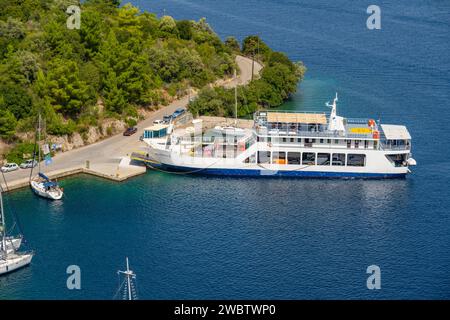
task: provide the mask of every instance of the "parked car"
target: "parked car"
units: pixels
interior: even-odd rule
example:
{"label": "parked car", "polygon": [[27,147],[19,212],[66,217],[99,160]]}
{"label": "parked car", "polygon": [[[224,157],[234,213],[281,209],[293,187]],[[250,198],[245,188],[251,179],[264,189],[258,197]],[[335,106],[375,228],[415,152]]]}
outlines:
{"label": "parked car", "polygon": [[174,113],[173,112],[172,116],[174,119],[183,114],[184,112],[185,114],[186,109],[182,108],[177,108],[179,109],[176,109]]}
{"label": "parked car", "polygon": [[123,134],[125,136],[130,136],[137,132],[137,128],[135,127],[131,127],[127,128]]}
{"label": "parked car", "polygon": [[4,172],[9,172],[14,171],[19,169],[19,166],[15,163],[6,163],[5,165],[1,167],[1,171]]}
{"label": "parked car", "polygon": [[27,160],[20,164],[20,168],[25,169],[29,168],[33,168],[37,166],[38,164],[38,162],[36,160],[30,159],[28,160]]}
{"label": "parked car", "polygon": [[154,120],[153,123],[153,124],[157,125],[158,124],[163,124],[164,122],[164,120],[160,119],[156,119],[158,120]]}
{"label": "parked car", "polygon": [[163,118],[164,123],[168,123],[166,124],[170,123],[172,119],[172,115],[165,115]]}

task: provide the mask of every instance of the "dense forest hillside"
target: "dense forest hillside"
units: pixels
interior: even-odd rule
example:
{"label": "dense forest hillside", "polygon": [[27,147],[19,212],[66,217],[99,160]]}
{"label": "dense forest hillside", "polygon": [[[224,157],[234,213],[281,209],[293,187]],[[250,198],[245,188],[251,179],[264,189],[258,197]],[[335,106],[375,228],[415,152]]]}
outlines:
{"label": "dense forest hillside", "polygon": [[[71,0],[0,0],[0,139],[19,148],[19,156],[27,140],[22,133],[33,132],[38,112],[44,117],[48,135],[61,136],[79,133],[85,138],[91,127],[100,127],[105,119],[122,119],[132,126],[139,118],[138,111],[144,108],[151,109],[168,103],[175,98],[186,94],[189,88],[203,88],[198,99],[189,106],[195,114],[232,115],[232,95],[228,90],[205,88],[206,85],[220,78],[231,77],[235,68],[235,57],[237,53],[255,57],[265,65],[262,76],[240,90],[239,115],[246,115],[261,107],[279,106],[294,91],[305,70],[301,64],[294,64],[282,53],[274,52],[256,36],[247,37],[241,46],[235,38],[231,37],[224,42],[216,35],[204,18],[198,21],[176,20],[169,16],[157,17],[154,13],[143,12],[130,4],[120,5],[120,0],[87,0],[81,3]],[[67,25],[67,8],[73,4],[81,6],[80,29],[70,29]]]}
{"label": "dense forest hillside", "polygon": [[[238,116],[241,117],[249,116],[259,109],[279,106],[296,91],[298,83],[303,80],[306,69],[301,62],[292,62],[284,53],[271,50],[258,36],[249,36],[243,40],[242,51],[239,47],[239,43],[232,36],[226,40],[226,44],[230,47],[244,55],[255,59],[263,63],[264,67],[260,76],[251,81],[249,85],[243,86],[239,86],[237,95],[238,101]],[[191,103],[189,107],[193,114],[206,115],[216,115],[228,117],[235,115],[235,93],[233,89],[227,89],[220,87],[210,88],[206,87],[200,91],[198,98]]]}

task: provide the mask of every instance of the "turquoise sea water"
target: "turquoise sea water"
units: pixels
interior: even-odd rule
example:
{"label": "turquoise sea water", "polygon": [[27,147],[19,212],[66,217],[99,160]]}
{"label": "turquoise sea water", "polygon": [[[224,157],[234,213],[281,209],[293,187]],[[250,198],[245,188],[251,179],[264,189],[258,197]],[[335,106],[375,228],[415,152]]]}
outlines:
{"label": "turquoise sea water", "polygon": [[[138,275],[137,285],[140,299],[213,299],[217,298],[266,299],[402,298],[411,299],[450,299],[450,194],[448,186],[450,175],[449,128],[450,60],[449,56],[450,4],[446,1],[377,1],[382,11],[382,30],[370,31],[366,27],[368,1],[322,1],[264,0],[182,1],[167,0],[163,1],[131,1],[141,8],[182,19],[196,19],[205,16],[222,38],[232,34],[241,39],[249,34],[259,34],[272,47],[286,52],[292,59],[304,61],[308,69],[307,77],[292,100],[283,105],[283,109],[324,110],[324,103],[339,91],[339,110],[344,116],[381,118],[382,122],[407,125],[413,137],[413,153],[418,165],[407,179],[387,181],[216,178],[167,174],[152,172],[119,185],[86,175],[63,180],[67,196],[61,204],[37,198],[27,189],[11,193],[6,197],[7,209],[17,211],[29,245],[37,253],[31,266],[0,279],[0,298],[15,299],[32,298],[111,299],[118,285],[116,271],[124,267],[125,255],[130,258],[132,268]],[[79,265],[82,273],[82,291],[71,291],[66,288],[66,267],[73,264]],[[366,288],[366,267],[373,264],[380,266],[382,275],[382,290],[371,291]]]}

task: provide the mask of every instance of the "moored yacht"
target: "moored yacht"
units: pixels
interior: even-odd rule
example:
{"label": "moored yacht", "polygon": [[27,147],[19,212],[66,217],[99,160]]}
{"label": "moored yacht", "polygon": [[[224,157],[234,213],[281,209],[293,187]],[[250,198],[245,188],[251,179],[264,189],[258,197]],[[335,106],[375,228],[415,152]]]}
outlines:
{"label": "moored yacht", "polygon": [[[44,148],[45,162],[46,164],[51,162],[51,157],[49,149],[48,144],[40,145],[41,135],[41,115],[39,114],[38,122],[38,126],[36,146],[34,146],[38,148],[38,174],[32,178],[30,177],[30,186],[34,193],[39,196],[45,198],[53,200],[58,200],[62,199],[63,195],[63,190],[56,181],[53,181],[46,175],[41,171],[41,148]],[[33,172],[33,168],[31,168],[31,172]]]}

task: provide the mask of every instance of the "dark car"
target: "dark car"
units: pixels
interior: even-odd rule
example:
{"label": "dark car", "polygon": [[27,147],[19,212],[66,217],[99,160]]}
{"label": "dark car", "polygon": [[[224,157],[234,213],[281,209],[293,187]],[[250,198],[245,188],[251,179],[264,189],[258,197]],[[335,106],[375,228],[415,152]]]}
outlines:
{"label": "dark car", "polygon": [[185,113],[186,109],[182,108],[177,108],[179,109],[176,109],[174,113],[172,115],[173,118],[176,118],[184,113]]}
{"label": "dark car", "polygon": [[130,136],[137,132],[137,128],[135,127],[129,127],[131,128],[127,128],[123,134],[125,136]]}
{"label": "dark car", "polygon": [[172,119],[172,115],[166,115],[163,117],[163,121],[168,124],[169,123],[170,123]]}

